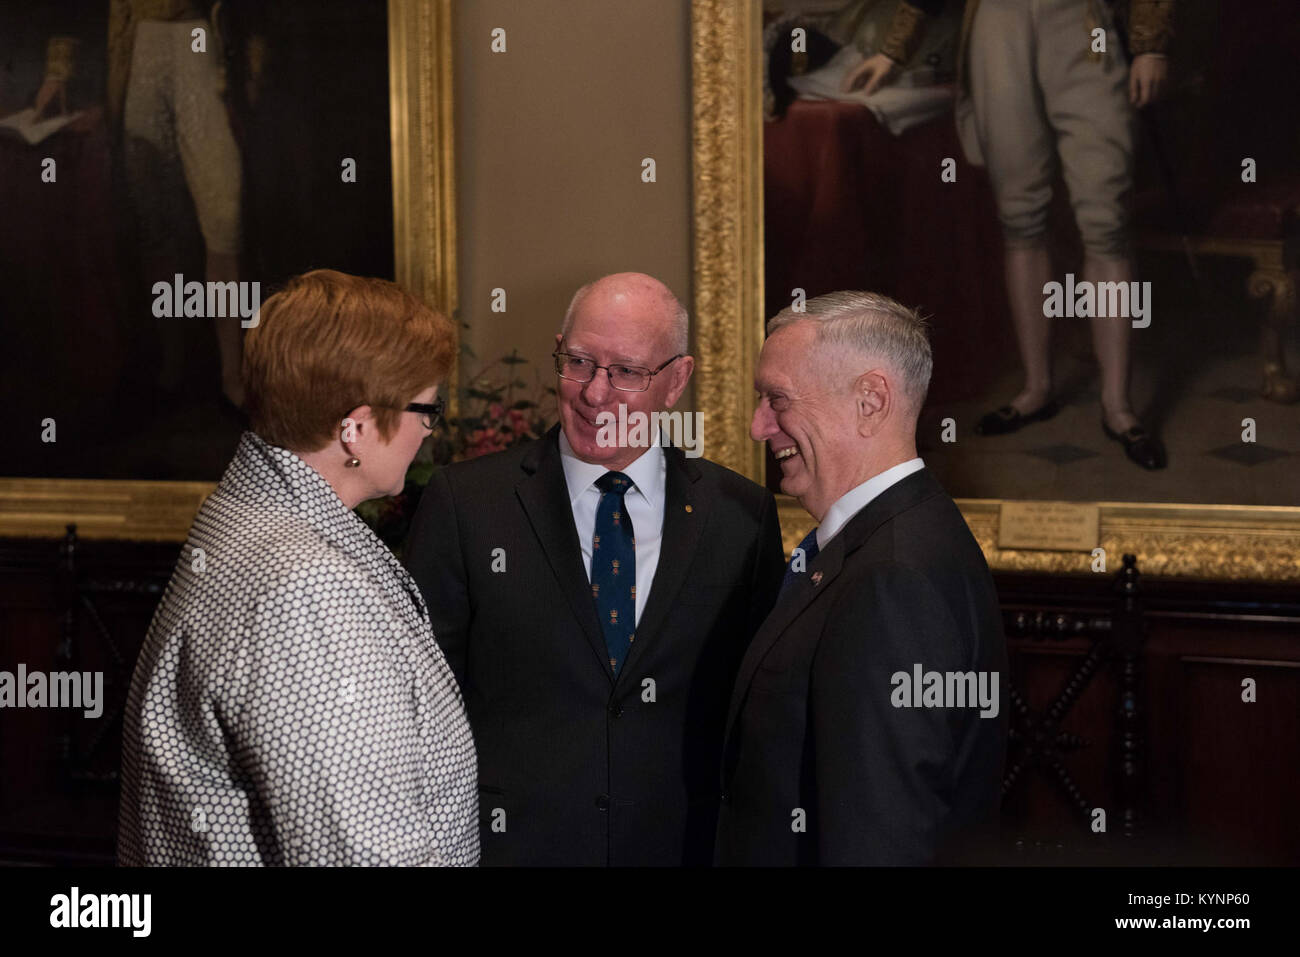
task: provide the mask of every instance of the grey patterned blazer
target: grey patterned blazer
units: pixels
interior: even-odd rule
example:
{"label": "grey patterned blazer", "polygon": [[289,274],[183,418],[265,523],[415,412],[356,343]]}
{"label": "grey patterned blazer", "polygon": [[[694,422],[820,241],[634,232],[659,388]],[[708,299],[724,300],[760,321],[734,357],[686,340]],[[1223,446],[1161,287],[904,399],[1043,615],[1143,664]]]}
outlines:
{"label": "grey patterned blazer", "polygon": [[406,570],[315,470],[292,453],[246,432],[219,486],[201,507],[137,660],[125,717],[118,854],[126,865],[476,864],[478,856],[476,755],[459,688],[433,636],[424,602]]}

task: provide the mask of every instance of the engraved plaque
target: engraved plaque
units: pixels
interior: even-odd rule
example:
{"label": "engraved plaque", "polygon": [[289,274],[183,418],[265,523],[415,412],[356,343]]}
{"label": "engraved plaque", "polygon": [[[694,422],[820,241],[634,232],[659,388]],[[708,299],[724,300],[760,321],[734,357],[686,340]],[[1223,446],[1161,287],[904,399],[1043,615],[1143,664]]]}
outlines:
{"label": "engraved plaque", "polygon": [[1080,504],[1064,502],[1004,502],[1000,507],[998,534],[998,547],[1002,549],[1029,549],[1079,551],[1089,552],[1099,544],[1099,507],[1095,504]]}

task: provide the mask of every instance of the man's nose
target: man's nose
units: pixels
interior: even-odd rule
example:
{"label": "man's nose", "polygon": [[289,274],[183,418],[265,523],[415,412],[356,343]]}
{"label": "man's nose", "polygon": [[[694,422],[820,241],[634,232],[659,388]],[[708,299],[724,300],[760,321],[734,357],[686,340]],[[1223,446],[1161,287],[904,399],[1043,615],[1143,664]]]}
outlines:
{"label": "man's nose", "polygon": [[609,370],[597,368],[594,373],[593,378],[583,387],[583,394],[587,403],[592,406],[602,405],[609,397],[612,390],[612,385],[609,380]]}

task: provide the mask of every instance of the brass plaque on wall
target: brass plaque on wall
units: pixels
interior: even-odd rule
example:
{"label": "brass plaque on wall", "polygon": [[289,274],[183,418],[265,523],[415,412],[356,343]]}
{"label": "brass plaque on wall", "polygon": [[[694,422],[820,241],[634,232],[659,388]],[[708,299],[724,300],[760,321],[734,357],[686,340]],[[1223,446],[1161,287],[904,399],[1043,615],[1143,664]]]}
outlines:
{"label": "brass plaque on wall", "polygon": [[1100,511],[1099,505],[1062,502],[1023,501],[1001,503],[998,530],[998,547],[1003,548],[1078,551],[1090,551],[1099,545]]}

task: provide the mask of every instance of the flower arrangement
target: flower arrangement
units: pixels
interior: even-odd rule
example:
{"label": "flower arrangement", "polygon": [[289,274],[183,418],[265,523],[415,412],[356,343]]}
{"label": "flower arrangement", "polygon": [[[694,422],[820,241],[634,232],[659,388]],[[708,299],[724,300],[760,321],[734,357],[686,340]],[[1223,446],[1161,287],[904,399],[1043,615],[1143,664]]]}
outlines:
{"label": "flower arrangement", "polygon": [[399,557],[424,487],[437,469],[455,461],[467,460],[503,450],[521,442],[540,437],[550,426],[555,414],[555,388],[544,384],[534,368],[532,386],[522,378],[523,368],[529,362],[514,351],[482,368],[459,392],[459,415],[447,418],[422,445],[407,473],[404,491],[396,496],[364,502],[356,508],[358,514]]}

